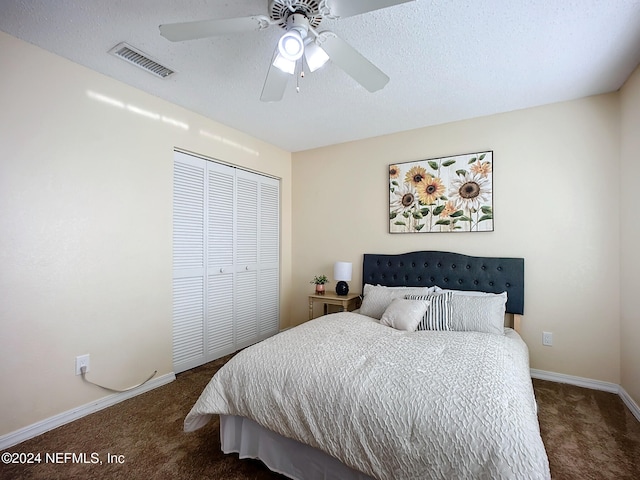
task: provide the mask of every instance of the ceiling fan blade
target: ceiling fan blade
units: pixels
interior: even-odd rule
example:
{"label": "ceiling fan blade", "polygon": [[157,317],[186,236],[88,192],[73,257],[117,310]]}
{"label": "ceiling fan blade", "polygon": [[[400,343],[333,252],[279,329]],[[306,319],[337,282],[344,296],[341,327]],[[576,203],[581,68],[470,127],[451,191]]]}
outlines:
{"label": "ceiling fan blade", "polygon": [[286,87],[291,74],[288,73],[275,66],[273,62],[270,65],[265,81],[260,99],[262,102],[274,102],[279,101],[283,98]]}
{"label": "ceiling fan blade", "polygon": [[325,16],[332,18],[341,18],[358,15],[364,13],[397,5],[416,0],[327,0],[326,4],[329,11]]}
{"label": "ceiling fan blade", "polygon": [[318,44],[327,54],[333,62],[370,92],[374,92],[383,88],[390,80],[388,76],[363,56],[349,44],[331,32],[322,32],[318,38]]}
{"label": "ceiling fan blade", "polygon": [[262,30],[274,23],[267,17],[260,14],[255,16],[243,17],[227,19],[219,19],[178,23],[159,25],[161,35],[171,41],[180,41],[204,38],[213,36],[240,33],[257,30]]}

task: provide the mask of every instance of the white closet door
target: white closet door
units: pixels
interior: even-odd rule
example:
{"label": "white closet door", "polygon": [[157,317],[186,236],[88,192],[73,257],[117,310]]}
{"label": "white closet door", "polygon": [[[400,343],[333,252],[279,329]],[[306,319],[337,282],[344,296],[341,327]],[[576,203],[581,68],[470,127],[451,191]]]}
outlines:
{"label": "white closet door", "polygon": [[235,174],[234,168],[212,162],[206,162],[208,175],[208,200],[207,211],[208,219],[207,236],[207,314],[206,331],[208,360],[212,360],[235,351],[234,328],[234,270]]}
{"label": "white closet door", "polygon": [[279,332],[279,252],[280,244],[279,240],[280,226],[279,209],[280,211],[279,180],[263,177],[260,182],[260,199],[258,243],[259,247],[259,278],[258,282],[259,290],[259,337],[264,338]]}
{"label": "white closet door", "polygon": [[241,348],[256,342],[259,334],[258,323],[258,232],[259,179],[258,175],[241,170],[236,170],[236,182],[237,186],[236,197],[236,281],[235,297],[236,313],[235,323],[237,347]]}
{"label": "white closet door", "polygon": [[279,180],[176,152],[174,158],[174,280],[173,288],[174,324],[174,372],[181,372],[246,347],[278,332],[279,324]]}
{"label": "white closet door", "polygon": [[205,356],[204,332],[205,328],[205,239],[206,166],[198,160],[185,155],[176,155],[174,163],[174,184],[173,207],[174,224],[173,239],[173,362],[175,371],[182,371],[203,363]]}

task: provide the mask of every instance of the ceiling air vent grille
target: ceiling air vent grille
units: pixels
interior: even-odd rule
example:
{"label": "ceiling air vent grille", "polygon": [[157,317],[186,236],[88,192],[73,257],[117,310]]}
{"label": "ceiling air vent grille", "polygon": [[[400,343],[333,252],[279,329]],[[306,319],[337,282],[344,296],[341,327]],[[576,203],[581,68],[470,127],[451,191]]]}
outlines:
{"label": "ceiling air vent grille", "polygon": [[139,50],[125,43],[120,43],[111,49],[109,53],[143,69],[152,74],[161,78],[166,78],[175,73],[175,71],[169,68],[164,66],[152,59],[147,55]]}

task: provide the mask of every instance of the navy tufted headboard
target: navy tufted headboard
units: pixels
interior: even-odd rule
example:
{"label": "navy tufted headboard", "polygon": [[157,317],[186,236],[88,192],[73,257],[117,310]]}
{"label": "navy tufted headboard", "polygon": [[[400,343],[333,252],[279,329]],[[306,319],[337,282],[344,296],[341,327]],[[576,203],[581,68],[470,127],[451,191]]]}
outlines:
{"label": "navy tufted headboard", "polygon": [[495,293],[507,292],[508,297],[506,308],[507,313],[523,314],[524,298],[524,258],[475,257],[456,253],[436,251],[419,251],[393,255],[375,254],[365,254],[363,264],[363,284],[391,286],[438,286],[445,289],[460,290],[472,290]]}

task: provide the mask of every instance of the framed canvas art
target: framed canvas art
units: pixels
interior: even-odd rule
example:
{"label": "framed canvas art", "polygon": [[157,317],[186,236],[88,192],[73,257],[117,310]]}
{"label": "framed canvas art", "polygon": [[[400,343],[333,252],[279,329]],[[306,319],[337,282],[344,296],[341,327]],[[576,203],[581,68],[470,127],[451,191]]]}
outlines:
{"label": "framed canvas art", "polygon": [[432,159],[393,164],[389,166],[389,233],[493,232],[493,151],[480,152]]}

